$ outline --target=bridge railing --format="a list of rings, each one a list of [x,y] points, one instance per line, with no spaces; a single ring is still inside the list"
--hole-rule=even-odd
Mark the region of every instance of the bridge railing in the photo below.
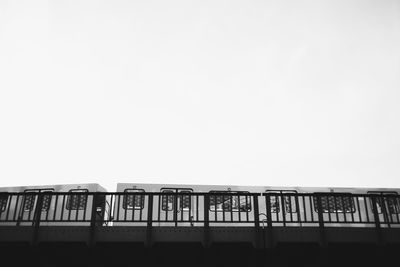
[[[66,193],[52,192],[28,193],[0,193],[0,225],[20,226],[29,225],[85,225],[112,226],[124,225],[141,226],[188,226],[192,227],[201,226],[246,226],[265,227],[282,226],[286,227],[295,226],[370,227],[400,227],[400,195],[368,194],[322,193],[305,193],[269,192],[265,193],[229,192],[206,193],[202,192],[126,192],[122,193],[84,192],[70,192]]]

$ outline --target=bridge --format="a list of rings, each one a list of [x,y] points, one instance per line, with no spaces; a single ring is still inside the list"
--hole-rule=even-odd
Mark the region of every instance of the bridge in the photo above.
[[[92,265],[103,266],[111,264],[125,266],[135,263],[157,266],[187,266],[242,266],[250,264],[269,266],[339,266],[352,266],[362,263],[364,267],[388,264],[397,259],[400,243],[399,196],[364,195],[333,193],[314,194],[270,193],[207,193],[201,192],[181,193],[154,193],[146,192],[124,193],[66,193],[44,192],[40,193],[8,193],[0,197],[0,257],[21,265],[39,263],[44,266],[65,265]]]

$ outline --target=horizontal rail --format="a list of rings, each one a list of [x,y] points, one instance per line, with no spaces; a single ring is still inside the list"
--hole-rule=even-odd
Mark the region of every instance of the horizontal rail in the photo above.
[[[35,225],[44,224],[55,225],[78,224],[104,226],[124,225],[179,226],[251,226],[258,227],[266,225],[271,226],[305,226],[360,227],[400,227],[400,196],[388,194],[311,193],[268,192],[264,193],[232,192],[136,192],[26,192],[22,193],[0,192],[0,225]]]

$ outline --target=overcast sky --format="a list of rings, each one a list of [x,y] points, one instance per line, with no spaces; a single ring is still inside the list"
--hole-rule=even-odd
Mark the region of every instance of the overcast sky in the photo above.
[[[135,182],[262,185],[400,187],[400,0],[291,1],[233,0],[106,0],[0,0],[0,186],[98,182],[113,191],[117,182]]]

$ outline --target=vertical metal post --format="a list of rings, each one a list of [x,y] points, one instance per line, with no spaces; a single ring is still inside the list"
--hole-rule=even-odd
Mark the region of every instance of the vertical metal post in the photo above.
[[[380,198],[381,200],[381,206],[382,204],[381,210],[383,214],[384,219],[384,223],[388,225],[386,226],[389,228],[391,227],[390,222],[391,222],[389,218],[390,214],[389,205],[388,201],[390,201],[391,200],[387,198],[389,197],[382,194]]]
[[[147,220],[146,239],[146,247],[151,247],[152,243],[152,230],[153,212],[153,194],[149,194],[148,197],[148,211],[147,216],[148,214]],[[159,205],[159,209],[161,208]],[[159,198],[161,197],[160,195]]]
[[[377,243],[380,245],[384,244],[383,243],[383,239],[380,222],[377,206],[377,200],[376,202],[377,197],[375,196],[371,196],[372,207],[374,218],[375,227],[377,236]]]
[[[255,244],[257,248],[259,248],[261,247],[260,242],[260,234],[264,234],[264,232],[262,231],[260,231],[260,227],[259,214],[260,216],[259,209],[258,194],[253,194],[254,212],[254,216],[255,234]]]
[[[206,194],[204,194],[204,247],[209,248],[210,244],[210,236],[209,217],[209,196],[206,192]]]
[[[37,245],[39,237],[40,223],[41,219],[41,215],[43,199],[43,193],[38,193],[38,199],[36,204],[36,208],[35,210],[33,223],[34,229],[32,244],[35,245]],[[23,207],[22,208],[23,210]]]
[[[266,205],[267,223],[267,234],[268,246],[269,248],[273,247],[274,243],[273,232],[273,224],[272,220],[271,207],[270,197],[267,193],[266,198]]]
[[[177,190],[176,189],[173,195],[173,218],[175,226],[176,228],[178,225],[178,221],[177,223],[178,217],[177,215],[178,211],[178,206],[177,202],[178,202]]]
[[[320,236],[320,242],[321,246],[325,247],[326,245],[326,237],[324,227],[323,209],[322,208],[321,196],[319,195],[317,195],[317,203],[318,217]]]
[[[283,226],[285,227],[286,225],[286,204],[285,199],[283,195],[282,190],[279,195],[280,197],[282,215]]]
[[[91,214],[90,223],[90,230],[89,243],[89,247],[94,247],[95,243],[95,239],[96,223],[96,217],[97,199],[97,194],[95,191],[92,196]],[[85,218],[84,219],[85,221]]]

